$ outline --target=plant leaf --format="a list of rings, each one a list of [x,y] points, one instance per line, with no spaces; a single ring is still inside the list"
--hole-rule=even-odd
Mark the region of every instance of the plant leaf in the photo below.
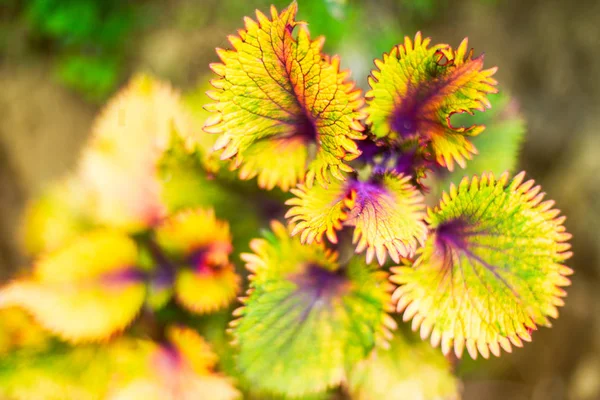
[[[343,183],[334,183],[325,188],[316,186],[309,188],[302,185],[291,191],[297,196],[289,200],[285,204],[293,206],[285,216],[293,223],[297,223],[292,234],[301,232],[301,239],[303,243],[321,242],[324,233],[333,244],[337,242],[336,231],[342,229],[342,224],[354,226],[353,242],[357,244],[356,253],[366,252],[367,263],[371,262],[375,256],[381,265],[385,263],[388,253],[397,263],[400,258],[412,255],[415,251],[419,242],[424,242],[427,231],[424,222],[424,198],[415,187],[410,184],[410,177],[389,172],[384,174],[376,174],[367,182],[351,179]]]
[[[177,212],[200,207],[207,208],[214,208],[217,217],[229,221],[233,235],[233,242],[235,250],[247,250],[248,244],[260,227],[260,217],[261,211],[259,205],[248,201],[248,196],[256,196],[256,188],[251,185],[241,186],[236,182],[221,178],[224,172],[222,168],[218,177],[211,177],[204,169],[201,161],[202,155],[197,151],[189,151],[184,141],[177,135],[172,135],[171,144],[158,163],[158,172],[161,188],[161,198],[170,215]]]
[[[280,187],[282,191],[288,191],[298,183],[298,177],[304,176],[306,169],[308,155],[306,149],[306,142],[301,138],[292,136],[288,138],[275,138],[269,141],[263,140],[255,143],[244,152],[244,162],[239,169],[239,178],[245,180],[257,177],[259,187],[270,190],[276,186]]]
[[[202,169],[212,174],[217,174],[225,163],[219,159],[218,153],[211,151],[218,136],[205,134],[202,128],[207,120],[213,115],[203,107],[211,101],[206,92],[212,88],[208,76],[199,79],[199,84],[189,92],[185,93],[182,99],[186,108],[188,109],[193,120],[195,130],[191,140],[197,150]]]
[[[414,338],[405,337],[401,332],[397,332],[390,342],[390,349],[378,348],[366,359],[357,364],[350,375],[347,386],[352,399],[359,400],[382,399],[401,400],[399,399],[447,400],[460,398],[458,380],[452,373],[452,369],[449,361],[427,343]]]
[[[388,287],[385,281],[386,272],[371,270],[361,259],[353,258],[344,268],[339,265],[336,255],[315,244],[306,246],[289,236],[289,232],[279,223],[273,223],[274,234],[269,234],[266,239],[255,239],[251,245],[254,253],[242,255],[252,273],[250,289],[244,306],[233,313],[241,318],[232,322],[233,334],[239,349],[238,366],[242,375],[256,391],[295,397],[321,392],[343,382],[347,369],[366,356],[379,341],[385,342],[385,336],[389,334],[388,327],[394,327],[394,321],[387,315]]]
[[[327,188],[320,186],[307,187],[301,184],[291,191],[296,197],[286,200],[286,205],[292,206],[285,216],[295,225],[292,231],[292,236],[301,232],[301,242],[310,244],[314,242],[321,243],[325,233],[330,242],[337,243],[337,231],[342,230],[342,223],[347,220],[349,210],[355,205],[355,192],[351,190],[345,182],[337,181],[329,184]]]
[[[371,125],[373,134],[379,138],[387,137],[391,140],[404,140],[416,138],[431,146],[434,156],[439,164],[453,171],[454,161],[464,168],[466,159],[471,159],[476,150],[467,137],[477,135],[483,131],[484,126],[455,127],[450,124],[451,114],[483,110],[490,105],[486,94],[495,92],[496,81],[491,77],[497,68],[483,69],[483,55],[473,58],[473,50],[468,51],[468,43],[466,38],[455,51],[449,45],[439,44],[429,47],[430,38],[423,39],[419,31],[413,41],[406,36],[404,43],[395,47],[380,60],[375,61],[378,70],[372,71],[369,81],[372,90],[367,93],[367,123]]]
[[[136,268],[137,250],[135,243],[128,237],[113,231],[95,231],[74,241],[39,261],[35,266],[33,278],[14,281],[0,291],[0,307],[17,306],[27,309],[42,326],[66,340],[73,342],[93,341],[105,339],[128,326],[139,312],[145,297],[146,290],[140,270]]]
[[[511,343],[520,347],[523,340],[530,340],[530,333],[538,325],[550,325],[548,317],[557,318],[557,307],[565,304],[561,298],[566,293],[559,287],[571,284],[565,276],[572,273],[571,269],[561,264],[571,255],[567,241],[570,237],[563,225],[564,217],[557,217],[560,211],[552,209],[554,201],[542,201],[544,195],[532,180],[522,183],[525,173],[520,173],[508,184],[508,174],[503,174],[498,181],[491,175],[464,179],[457,188],[452,184],[449,195],[444,193],[440,205],[428,211],[428,222],[432,232],[413,265],[393,269],[392,281],[401,285],[394,293],[398,311],[404,310],[404,320],[413,319],[413,329],[419,329],[423,338],[431,335],[431,342],[435,346],[441,342],[443,353],[449,353],[452,349],[460,357],[465,347],[474,359],[478,353],[487,358],[490,354],[499,355],[501,347],[507,351],[511,351]]]
[[[132,231],[142,230],[153,224],[166,214],[166,210],[161,200],[156,166],[162,154],[166,150],[173,132],[184,138],[188,138],[193,128],[190,116],[183,106],[179,94],[166,84],[144,75],[133,77],[128,85],[111,100],[95,121],[90,140],[82,155],[79,166],[79,174],[87,189],[95,201],[94,214],[100,223]]]
[[[176,262],[180,268],[177,273],[175,284],[175,295],[178,301],[189,310],[198,313],[212,312],[225,307],[234,299],[240,288],[240,279],[229,260],[229,255],[232,249],[228,223],[216,219],[213,211],[199,208],[180,212],[163,221],[155,230],[158,245]]]
[[[0,309],[0,358],[23,349],[33,352],[37,352],[46,348],[50,342],[48,333],[41,327],[35,323],[32,317],[20,308],[13,307]]]
[[[23,236],[26,249],[30,254],[35,255],[54,250],[64,245],[78,235],[89,229],[93,226],[89,210],[93,209],[93,204],[81,181],[74,176],[69,175],[54,183],[40,196],[28,204],[25,213],[23,227]]]
[[[246,27],[236,36],[229,37],[233,50],[216,49],[223,63],[210,65],[220,78],[211,81],[218,90],[208,94],[218,102],[208,105],[208,109],[217,113],[206,122],[205,132],[221,134],[214,149],[223,149],[221,159],[235,158],[233,164],[236,168],[243,163],[247,154],[254,159],[246,167],[245,176],[260,174],[271,177],[264,182],[286,188],[304,180],[305,169],[308,168],[307,180],[310,186],[314,178],[323,183],[329,181],[328,173],[341,179],[340,172],[353,170],[346,163],[359,155],[355,140],[362,139],[362,126],[358,121],[363,115],[358,111],[363,101],[359,91],[354,89],[354,84],[346,82],[347,73],[339,71],[339,59],[321,55],[323,39],[312,41],[305,26],[295,20],[297,6],[295,2],[279,14],[275,8],[271,7],[271,19],[257,11],[257,21],[245,18]],[[257,163],[257,151],[251,148],[264,141],[273,143],[260,145],[272,151],[280,150],[279,157],[294,167],[277,170],[278,165],[269,162]],[[300,24],[296,39],[291,33]],[[298,168],[305,159],[308,164]],[[286,141],[294,139],[294,146]],[[302,148],[298,148],[298,142],[303,142]]]
[[[218,358],[203,338],[196,332],[189,328],[171,326],[166,329],[167,343],[159,346],[155,344],[151,347],[151,357],[148,357],[148,370],[119,389],[109,399],[114,400],[136,400],[141,398],[150,400],[175,399],[189,400],[198,399],[232,400],[240,397],[240,393],[236,390],[229,379],[213,371]]]
[[[226,307],[233,301],[240,290],[241,282],[240,277],[236,274],[232,264],[228,264],[227,266],[215,271],[208,273],[201,274],[188,270],[179,271],[175,283],[175,292],[177,300],[186,308],[191,311],[196,313],[203,314],[217,311]]]
[[[123,338],[117,338],[106,343],[98,344],[79,344],[75,346],[68,346],[62,343],[55,343],[42,351],[34,352],[29,349],[3,356],[0,360],[0,398],[15,400],[50,400],[67,399],[88,400],[107,399],[111,388],[138,374],[148,350],[144,342]]]
[[[167,252],[171,257],[178,259],[184,258],[200,250],[209,250],[211,259],[216,263],[226,263],[232,248],[228,222],[217,219],[212,209],[197,208],[180,211],[163,221],[156,227],[155,232],[157,242],[163,250]]]

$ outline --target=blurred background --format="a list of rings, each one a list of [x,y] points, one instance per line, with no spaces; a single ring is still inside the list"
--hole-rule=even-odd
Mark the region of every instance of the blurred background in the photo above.
[[[520,158],[520,167],[537,180],[568,218],[566,225],[572,234],[575,255],[569,265],[575,269],[566,305],[552,329],[542,328],[524,348],[487,361],[465,362],[457,367],[465,382],[465,399],[600,399],[600,165],[600,51],[600,1],[534,0],[299,0],[300,18],[308,21],[312,36],[326,35],[326,52],[340,54],[344,67],[352,69],[352,76],[363,88],[374,58],[379,58],[406,35],[413,36],[418,29],[436,41],[456,45],[467,35],[476,52],[486,52],[486,66],[498,66],[499,90],[509,93],[526,121],[527,131]],[[73,167],[99,107],[135,72],[149,72],[183,90],[197,86],[209,75],[208,63],[216,60],[214,47],[228,47],[226,36],[242,26],[242,16],[253,14],[255,7],[267,12],[270,3],[284,8],[288,1],[269,0],[0,0],[0,276],[3,280],[29,261],[21,254],[19,234],[22,212],[28,201]]]

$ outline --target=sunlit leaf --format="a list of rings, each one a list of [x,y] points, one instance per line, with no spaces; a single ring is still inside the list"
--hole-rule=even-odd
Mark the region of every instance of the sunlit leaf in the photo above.
[[[326,188],[319,186],[309,188],[300,184],[296,189],[292,189],[292,193],[297,197],[287,200],[286,204],[292,206],[285,216],[295,225],[292,235],[301,232],[301,242],[310,244],[314,241],[321,243],[325,233],[330,242],[337,243],[337,231],[342,230],[342,224],[348,217],[348,213],[355,203],[355,194],[346,182],[333,182]]]
[[[46,347],[49,340],[49,335],[23,310],[15,307],[13,308],[5,308],[0,310],[0,356],[3,356],[11,352],[19,350],[24,348],[31,351],[38,351]]]
[[[245,151],[244,156],[244,162],[240,167],[239,177],[242,179],[251,179],[256,176],[259,187],[270,190],[276,186],[280,187],[283,191],[287,191],[298,183],[298,177],[304,176],[306,169],[308,155],[306,149],[306,144],[302,138],[292,136],[289,138],[275,138],[271,140],[258,141]]]
[[[233,50],[216,50],[223,64],[211,64],[212,69],[220,78],[211,81],[217,90],[208,94],[218,102],[207,106],[209,110],[216,112],[206,123],[205,131],[220,134],[214,149],[222,149],[221,159],[234,158],[233,166],[240,166],[249,158],[243,176],[259,175],[259,182],[268,188],[275,185],[285,189],[303,181],[306,169],[309,185],[315,178],[321,182],[329,181],[329,173],[341,179],[341,171],[352,171],[346,163],[360,154],[354,141],[362,138],[362,127],[358,120],[363,116],[358,110],[363,102],[360,92],[350,83],[346,82],[347,73],[339,71],[339,58],[330,58],[321,54],[323,39],[312,41],[305,26],[295,20],[297,6],[295,2],[279,14],[273,6],[270,18],[257,11],[257,21],[245,18],[245,29],[239,31],[239,36],[229,36]],[[252,147],[257,146],[271,154],[279,151],[278,159],[287,160],[283,169],[270,160],[259,160],[257,150]],[[292,34],[298,25],[297,38]]]
[[[369,81],[372,90],[367,93],[367,121],[376,137],[400,141],[416,138],[430,146],[438,163],[453,171],[454,161],[464,168],[467,159],[471,159],[476,150],[469,138],[483,132],[484,126],[455,127],[450,122],[451,114],[481,110],[490,106],[487,94],[495,92],[496,81],[491,77],[497,68],[483,69],[483,55],[473,58],[473,50],[468,50],[468,43],[466,38],[455,51],[446,44],[438,44],[430,47],[430,38],[423,39],[420,33],[416,34],[414,41],[406,37],[404,43],[395,47],[380,60],[374,61],[378,69],[373,71]]]
[[[427,218],[431,233],[413,265],[394,268],[392,281],[401,285],[394,293],[398,311],[404,311],[404,320],[413,319],[413,329],[419,329],[423,338],[430,336],[433,345],[441,344],[444,354],[453,351],[460,357],[465,347],[474,359],[478,353],[487,358],[490,354],[499,355],[501,348],[510,352],[511,345],[522,346],[522,340],[529,341],[537,325],[551,326],[548,317],[557,318],[557,307],[565,304],[562,298],[567,293],[559,287],[571,284],[567,277],[573,270],[561,264],[571,255],[567,241],[572,235],[566,233],[563,224],[565,217],[558,217],[560,211],[553,209],[554,201],[542,201],[544,195],[531,179],[523,184],[524,172],[509,182],[507,173],[497,180],[490,174],[463,180],[458,187],[452,185],[448,194],[443,195],[439,206],[429,210]]]
[[[324,391],[341,383],[345,378],[348,369],[368,354],[378,342],[383,344],[395,322],[387,315],[389,286],[385,281],[387,273],[370,269],[360,258],[352,258],[347,265],[341,266],[335,253],[328,252],[320,245],[302,245],[299,240],[291,238],[288,231],[279,223],[273,223],[273,233],[267,234],[266,239],[255,239],[251,245],[254,253],[242,255],[252,273],[248,298],[244,300],[245,306],[234,312],[241,318],[232,322],[233,333],[239,352],[237,364],[242,375],[255,391],[296,397]]]
[[[217,361],[217,357],[203,338],[194,331],[188,328],[176,327],[168,327],[166,334],[168,342],[160,346],[154,346],[151,355],[147,360],[149,369],[147,373],[131,381],[115,392],[109,399],[114,400],[136,400],[140,399],[151,400],[192,400],[199,399],[230,400],[239,398],[239,393],[228,378],[214,372],[214,367]]]
[[[160,157],[167,147],[173,132],[187,139],[191,134],[192,126],[187,111],[183,108],[179,95],[169,85],[145,76],[137,76],[118,94],[111,100],[95,122],[90,141],[84,150],[80,164],[80,175],[95,199],[93,210],[97,219],[103,223],[133,231],[145,228],[163,217],[166,210],[161,200],[156,165]]]
[[[25,248],[30,253],[35,255],[40,253],[54,250],[65,244],[70,240],[93,226],[90,216],[90,210],[94,207],[91,199],[81,182],[76,177],[69,176],[53,184],[39,197],[28,204],[24,215],[23,232]]]
[[[28,310],[42,326],[65,339],[74,342],[101,340],[124,329],[138,314],[145,297],[145,286],[142,281],[143,277],[140,270],[136,268],[137,250],[135,243],[125,235],[110,231],[96,231],[82,237],[42,259],[35,266],[33,277],[12,282],[0,290],[0,307],[19,306]]]
[[[234,271],[233,265],[230,264],[218,270],[214,269],[208,273],[198,273],[194,271],[185,270],[180,272],[177,277],[175,284],[175,291],[177,298],[181,304],[190,310],[199,313],[213,312],[228,306],[235,298],[240,289],[240,278]]]
[[[183,100],[193,119],[194,127],[194,131],[192,137],[192,143],[196,145],[201,163],[204,170],[210,173],[216,173],[221,170],[221,167],[225,165],[219,158],[218,153],[212,150],[216,140],[218,139],[218,135],[210,135],[203,132],[203,127],[206,121],[212,114],[203,107],[212,100],[205,93],[212,88],[208,77],[201,77],[199,85],[189,92],[184,95]]]
[[[410,177],[391,173],[375,174],[366,182],[351,178],[345,182],[329,184],[327,188],[316,186],[309,188],[302,185],[292,191],[296,196],[285,203],[293,206],[286,215],[296,225],[293,234],[301,232],[301,239],[303,243],[321,242],[324,234],[333,243],[337,242],[336,232],[342,228],[342,224],[354,226],[353,242],[357,244],[356,252],[360,253],[366,250],[367,263],[371,262],[376,255],[379,264],[384,264],[388,254],[395,261],[414,253],[419,242],[423,242],[426,235],[426,227],[423,221],[424,209],[423,197],[415,187],[410,184]]]
[[[158,244],[180,268],[175,281],[175,296],[181,304],[190,310],[199,313],[211,312],[227,306],[235,298],[240,286],[240,279],[229,260],[229,255],[232,249],[228,223],[216,219],[213,210],[195,209],[180,212],[165,220],[155,229]]]
[[[389,349],[379,348],[366,359],[357,364],[350,375],[347,385],[353,400],[361,400],[384,399],[395,400],[447,400],[460,398],[459,393],[459,384],[457,378],[453,376],[450,362],[426,342],[409,338],[398,332],[391,341]]]
[[[57,344],[40,352],[26,352],[14,353],[0,358],[0,397],[4,399],[19,400],[62,400],[66,399],[91,400],[106,399],[111,388],[138,375],[144,367],[143,363],[148,353],[148,347],[142,342],[120,338],[107,343],[79,345],[73,347]]]

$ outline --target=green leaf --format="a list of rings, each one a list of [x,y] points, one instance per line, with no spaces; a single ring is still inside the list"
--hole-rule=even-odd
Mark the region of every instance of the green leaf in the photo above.
[[[567,293],[559,287],[569,285],[570,281],[566,276],[572,273],[571,269],[561,264],[571,256],[567,241],[572,236],[566,232],[558,210],[552,209],[554,201],[542,201],[544,195],[531,179],[523,184],[524,173],[520,173],[510,183],[505,173],[497,180],[490,174],[463,180],[458,187],[452,185],[448,194],[444,194],[439,205],[429,210],[427,219],[431,232],[424,247],[419,250],[418,257],[412,265],[393,269],[392,281],[401,285],[393,295],[398,311],[404,311],[404,320],[413,319],[413,329],[419,329],[423,338],[430,336],[433,346],[441,345],[443,353],[447,354],[453,349],[457,356],[461,356],[465,346],[472,357],[476,359],[478,351],[485,359],[492,353],[499,356],[501,347],[511,352],[511,343],[520,347],[523,340],[529,341],[537,325],[551,326],[548,317],[557,318],[557,307],[565,304],[561,298]]]
[[[497,68],[483,70],[483,55],[473,58],[473,50],[468,51],[468,43],[466,38],[456,50],[445,44],[439,44],[429,47],[430,38],[423,39],[420,33],[416,33],[414,42],[406,36],[404,43],[395,47],[380,60],[375,61],[378,70],[374,70],[369,80],[371,90],[366,94],[368,119],[367,123],[371,125],[371,131],[377,137],[399,142],[416,139],[429,145],[438,163],[452,171],[455,162],[464,168],[466,164],[466,159],[471,159],[476,150],[469,138],[482,132],[485,127],[478,125],[467,127],[456,127],[449,123],[452,114],[482,110],[490,105],[487,94],[495,92],[496,81],[491,77]]]
[[[347,73],[339,71],[339,58],[321,55],[323,40],[311,40],[305,25],[294,20],[298,8],[295,2],[279,14],[272,6],[270,19],[257,10],[257,21],[245,18],[245,30],[241,30],[238,36],[229,36],[233,50],[216,50],[223,63],[210,65],[219,78],[211,81],[217,90],[208,94],[218,102],[207,106],[210,111],[217,112],[206,123],[205,132],[220,134],[214,149],[223,149],[221,159],[234,158],[233,167],[240,167],[248,158],[253,160],[246,167],[245,176],[259,175],[259,183],[268,188],[276,185],[285,190],[304,180],[308,168],[307,180],[310,185],[315,177],[321,184],[329,181],[329,173],[340,180],[342,171],[353,171],[346,163],[360,155],[355,140],[362,139],[362,125],[357,121],[363,117],[358,110],[363,102],[360,91],[354,90],[354,84],[346,82]],[[287,162],[284,170],[269,159],[258,161],[259,154],[252,150],[257,145],[270,154],[277,154]],[[299,25],[297,38],[291,33]]]
[[[241,187],[238,182],[230,181],[222,177],[222,172],[217,176],[213,176],[206,171],[202,161],[204,156],[195,148],[191,150],[187,148],[182,138],[177,135],[172,134],[171,143],[158,162],[157,173],[160,189],[160,197],[169,214],[196,207],[214,208],[216,217],[230,221],[235,251],[241,251],[248,248],[248,242],[254,237],[260,226],[260,211],[256,203],[247,200],[256,197],[256,187],[252,186],[253,192],[249,192],[246,187]]]
[[[43,351],[35,353],[27,352],[15,352],[0,358],[0,398],[15,400],[61,400],[65,399],[94,400],[101,398],[111,398],[108,391],[113,387],[136,376],[144,368],[147,352],[147,347],[136,341],[127,339],[118,339],[109,343],[80,345],[73,347],[58,343]]]
[[[388,348],[379,348],[375,351],[365,360],[358,363],[351,373],[347,384],[349,392],[353,400],[388,399],[392,400],[411,399],[430,400],[459,399],[459,381],[452,373],[452,369],[449,361],[427,343],[397,331]]]
[[[493,94],[488,96],[493,108],[485,113],[476,112],[474,116],[463,114],[457,115],[451,120],[454,126],[464,126],[471,124],[483,125],[486,127],[485,134],[474,137],[470,140],[478,150],[478,154],[469,162],[464,170],[456,170],[441,180],[446,188],[450,182],[458,184],[465,176],[469,177],[486,173],[492,173],[498,176],[506,171],[513,172],[517,167],[518,157],[525,133],[525,122],[520,114],[516,103],[508,96],[504,94]]]
[[[388,297],[385,272],[371,269],[360,259],[354,258],[344,267],[340,266],[336,255],[317,245],[303,246],[299,241],[289,237],[289,232],[280,223],[273,223],[273,234],[268,234],[265,239],[255,239],[251,245],[254,253],[242,255],[247,267],[253,274],[245,305],[233,313],[241,318],[232,322],[234,340],[239,348],[238,365],[242,375],[256,391],[297,397],[324,391],[341,383],[345,378],[348,369],[367,355],[379,341],[384,342],[389,327],[394,327],[394,321],[386,314]]]

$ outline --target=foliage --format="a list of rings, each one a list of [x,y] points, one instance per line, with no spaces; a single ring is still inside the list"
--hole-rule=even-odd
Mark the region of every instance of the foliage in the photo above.
[[[532,180],[523,183],[524,172],[508,183],[508,174],[503,174],[497,181],[492,174],[463,180],[458,187],[451,185],[449,195],[444,194],[438,207],[429,210],[427,221],[432,232],[412,265],[394,269],[392,281],[401,285],[393,295],[398,303],[398,312],[404,310],[404,320],[413,319],[413,329],[419,328],[423,339],[430,335],[433,346],[440,344],[445,355],[453,349],[459,358],[465,346],[472,357],[476,358],[478,352],[487,359],[490,352],[498,357],[501,347],[511,352],[511,342],[520,347],[521,339],[529,341],[536,324],[550,326],[549,317],[558,318],[557,306],[563,305],[564,291],[559,287],[569,285],[570,281],[565,276],[573,272],[561,263],[570,257],[569,244],[564,242],[571,238],[563,226],[564,217],[559,217],[553,201],[542,202],[544,195]]]
[[[449,361],[425,342],[422,342],[408,334],[396,332],[388,349],[380,348],[375,351],[366,359],[356,365],[349,377],[347,385],[352,397],[361,400],[380,398],[405,399],[455,399],[459,397],[459,384],[457,378],[452,375],[452,369]]]
[[[385,272],[372,269],[359,259],[354,259],[344,267],[340,265],[337,254],[326,250],[321,246],[303,246],[300,242],[289,237],[289,232],[280,223],[273,223],[273,232],[251,243],[253,254],[243,254],[251,281],[245,306],[234,312],[241,318],[232,322],[234,339],[239,347],[238,366],[246,379],[258,390],[284,395],[295,396],[319,392],[341,383],[345,378],[345,371],[362,359],[373,349],[378,339],[385,340],[387,329],[393,322],[386,313],[389,300]],[[263,379],[273,373],[277,374],[277,379]]]
[[[217,50],[223,64],[212,64],[211,68],[221,78],[211,81],[217,90],[209,96],[218,102],[206,107],[218,112],[206,121],[206,132],[222,133],[215,145],[215,149],[223,149],[221,159],[235,158],[234,162],[237,167],[244,162],[247,150],[251,153],[250,160],[257,157],[273,160],[272,155],[280,154],[291,163],[282,170],[276,164],[252,163],[256,166],[249,174],[271,175],[264,178],[267,188],[278,184],[284,191],[304,179],[304,170],[308,169],[307,179],[309,184],[316,178],[321,183],[327,182],[329,173],[341,180],[341,171],[352,171],[345,163],[357,157],[359,153],[354,140],[361,139],[362,125],[358,123],[362,116],[358,109],[362,104],[361,96],[352,83],[346,82],[347,73],[339,72],[339,59],[321,56],[322,40],[311,40],[307,30],[300,24],[297,39],[291,33],[298,24],[295,20],[298,5],[294,3],[279,15],[274,7],[270,10],[272,21],[257,10],[257,21],[245,18],[246,29],[240,32],[239,37],[228,37],[234,50]],[[308,159],[309,149],[316,145],[316,154]],[[259,142],[261,148],[252,150]]]
[[[55,66],[56,74],[60,80],[68,86],[80,92],[89,100],[100,101],[113,91],[123,72],[125,56],[123,37],[127,37],[134,29],[138,23],[131,3],[114,0],[70,0],[66,1],[56,0],[34,0],[26,3],[24,15],[33,37],[39,40],[50,40],[57,49],[59,56]]]
[[[390,398],[452,399],[460,396],[460,384],[446,355],[497,356],[530,339],[533,331],[557,317],[572,270],[563,264],[571,255],[563,216],[523,172],[512,178],[502,170],[514,170],[523,128],[508,98],[488,96],[496,91],[495,68],[486,68],[464,40],[457,48],[436,43],[418,33],[376,61],[365,97],[339,68],[340,60],[322,53],[324,40],[311,38],[305,22],[296,21],[296,2],[280,12],[272,7],[269,17],[258,11],[230,41],[232,49],[217,49],[222,62],[210,65],[217,76],[206,100],[204,79],[194,91],[181,95],[172,87],[149,76],[138,75],[101,111],[77,168],[29,206],[23,231],[35,265],[0,289],[0,395],[12,398],[85,398],[138,399],[330,398],[337,391],[355,399]],[[48,22],[54,33],[72,29],[78,41],[90,34],[84,28]],[[443,352],[397,328],[401,318]],[[329,1],[326,11],[338,17],[346,11],[344,2]],[[469,117],[474,110],[482,112],[493,105],[500,111]],[[246,294],[234,310],[235,297],[246,286]],[[256,236],[271,221],[271,229]],[[426,208],[433,198],[439,205]]]

